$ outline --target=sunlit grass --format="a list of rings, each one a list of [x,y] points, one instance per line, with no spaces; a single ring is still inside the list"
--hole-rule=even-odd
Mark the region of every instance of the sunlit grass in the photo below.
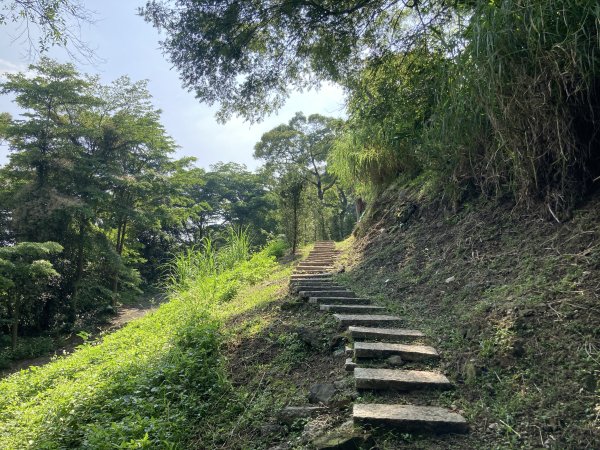
[[[221,404],[231,392],[220,349],[228,334],[223,326],[229,319],[274,300],[278,290],[291,269],[280,268],[266,250],[250,257],[245,232],[232,232],[224,249],[224,257],[207,240],[201,252],[190,251],[176,258],[171,266],[170,301],[154,312],[95,343],[82,346],[70,356],[58,359],[45,366],[15,374],[0,382],[0,448],[14,449],[29,448],[91,448],[95,449],[132,448],[184,448],[198,426],[210,416],[209,412],[220,409],[226,413],[228,408]],[[251,288],[269,276],[273,277],[272,285]]]

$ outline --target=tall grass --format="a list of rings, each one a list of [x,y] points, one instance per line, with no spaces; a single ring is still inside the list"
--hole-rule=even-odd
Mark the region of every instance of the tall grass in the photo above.
[[[543,200],[554,214],[565,213],[589,187],[598,170],[598,159],[593,154],[594,146],[598,144],[597,132],[600,108],[600,7],[597,2],[570,0],[505,0],[501,2],[479,2],[464,33],[467,44],[457,60],[437,111],[436,123],[430,128],[439,146],[454,148],[453,175],[457,181],[474,180],[482,191],[500,193],[508,190],[520,201]]]
[[[166,279],[166,285],[172,290],[181,290],[189,287],[191,283],[194,283],[205,278],[212,277],[232,268],[237,264],[248,259],[250,255],[251,244],[248,229],[236,229],[230,226],[226,232],[225,244],[217,250],[212,240],[208,237],[203,238],[200,247],[192,247],[174,256],[172,260],[165,265]]]
[[[346,135],[339,141],[332,155],[332,169],[350,185],[357,182],[381,188],[401,176],[416,177],[421,169],[436,178],[443,194],[454,201],[460,201],[467,192],[496,196],[511,195],[517,202],[541,204],[556,219],[567,216],[575,203],[599,181],[600,161],[597,150],[600,143],[600,9],[598,2],[575,0],[479,0],[456,8],[455,13],[461,16],[437,42],[431,36],[441,34],[439,29],[427,37],[424,50],[422,41],[402,55],[386,56],[364,70],[362,78],[349,84],[350,114]]]

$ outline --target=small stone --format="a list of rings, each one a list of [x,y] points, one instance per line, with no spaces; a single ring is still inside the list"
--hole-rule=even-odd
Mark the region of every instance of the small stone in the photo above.
[[[321,403],[326,404],[330,403],[333,398],[337,392],[336,388],[333,384],[329,383],[321,383],[312,386],[309,391],[308,398],[309,402],[315,404]]]
[[[497,423],[490,423],[492,424],[488,425],[488,429],[492,431],[495,431],[499,429],[499,424]]]
[[[338,349],[333,352],[333,356],[336,357],[344,356],[345,354],[345,350],[343,349]]]
[[[447,284],[452,282],[455,281],[455,276],[452,276],[450,277],[446,279],[445,278],[445,283],[447,283]]]
[[[354,371],[357,365],[352,359],[353,358],[347,358],[345,364],[345,370],[349,372]]]
[[[343,424],[337,429],[329,432],[316,438],[312,443],[315,448],[319,450],[357,450],[363,448],[370,448],[372,444],[370,441],[370,436],[367,434],[363,434],[359,430],[355,430],[351,421]]]
[[[404,364],[404,360],[398,355],[392,355],[394,356],[390,356],[386,361],[389,366],[398,367],[396,366],[401,366]]]
[[[329,344],[329,350],[333,350],[341,346],[346,343],[347,339],[344,335],[338,334],[337,334],[330,339]]]
[[[304,426],[300,439],[302,442],[307,443],[314,439],[318,436],[323,434],[326,427],[327,423],[321,420],[309,420]]]
[[[333,384],[336,388],[336,389],[340,390],[344,388],[346,383],[344,379],[340,380],[337,380],[333,382]]]
[[[319,336],[314,330],[303,327],[298,327],[296,332],[300,340],[312,348],[321,348],[321,341]]]

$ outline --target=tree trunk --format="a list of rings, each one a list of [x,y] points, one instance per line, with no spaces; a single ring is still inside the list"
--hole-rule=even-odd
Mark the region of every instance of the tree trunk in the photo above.
[[[126,217],[118,227],[116,247],[116,251],[119,256],[121,256],[124,248],[124,242],[126,233],[127,219]],[[113,293],[111,301],[111,307],[116,308],[118,290],[119,284],[118,275],[117,271],[114,275],[112,282],[112,291]]]
[[[357,197],[356,201],[355,206],[357,221],[358,222],[366,207],[366,203],[364,201],[361,197]]]
[[[70,320],[74,323],[76,318],[77,310],[77,296],[80,282],[83,274],[84,258],[84,252],[85,230],[86,224],[82,219],[79,226],[78,244],[75,275],[73,281],[73,286],[70,305]]]
[[[295,255],[296,253],[298,234],[298,206],[297,202],[294,201],[293,210],[293,224],[292,237],[293,235],[292,242],[292,255]]]
[[[14,351],[16,348],[18,336],[18,328],[20,317],[20,302],[16,298],[13,310],[12,318],[11,341],[11,347]]]

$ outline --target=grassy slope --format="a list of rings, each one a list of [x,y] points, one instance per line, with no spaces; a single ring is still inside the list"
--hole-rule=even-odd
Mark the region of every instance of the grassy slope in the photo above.
[[[228,415],[236,414],[237,394],[227,379],[227,363],[221,352],[231,334],[225,324],[237,316],[274,299],[273,292],[286,282],[290,269],[277,265],[263,255],[258,255],[237,268],[213,279],[192,281],[186,290],[173,294],[171,301],[145,317],[104,338],[101,342],[85,345],[73,354],[44,366],[15,374],[0,382],[0,448],[14,449],[29,448],[185,448],[197,435],[197,429],[205,430],[215,425],[215,420],[226,421]],[[244,291],[248,286],[267,278],[271,281],[267,284]],[[231,298],[228,302],[218,299]]]
[[[599,442],[600,306],[600,199],[596,198],[581,206],[570,222],[561,225],[536,216],[519,214],[508,206],[480,203],[465,206],[457,213],[445,213],[435,206],[422,204],[416,195],[390,190],[374,206],[375,215],[363,221],[362,236],[354,242],[347,263],[349,267],[341,279],[362,294],[373,296],[380,304],[405,317],[407,326],[423,329],[443,353],[442,368],[458,386],[454,392],[441,395],[437,401],[463,411],[473,426],[471,435],[461,439],[421,439],[409,436],[395,436],[392,447],[403,440],[419,448],[596,448]]]
[[[598,321],[599,256],[598,245],[599,204],[587,204],[569,224],[557,225],[531,217],[512,217],[508,209],[480,204],[443,217],[437,209],[395,194],[383,199],[386,213],[373,219],[365,237],[344,242],[346,271],[339,279],[407,318],[405,325],[426,330],[432,343],[443,352],[442,368],[458,386],[450,393],[383,396],[384,400],[447,405],[463,411],[474,427],[470,435],[434,437],[400,434],[383,430],[372,435],[380,449],[407,448],[437,449],[456,448],[593,448],[597,429]],[[44,367],[9,377],[0,383],[0,448],[191,448],[266,449],[279,444],[291,449],[307,449],[314,437],[350,419],[349,405],[354,397],[351,376],[343,372],[344,355],[332,353],[342,345],[331,317],[286,295],[290,266],[272,266],[261,261],[249,264],[211,283],[192,284],[155,313],[105,338],[100,345],[88,345],[72,355]],[[308,389],[315,383],[337,381],[341,390],[334,408],[318,418],[281,424],[277,413],[284,405],[306,405]],[[382,400],[381,396],[363,394],[356,401]],[[316,342],[305,339],[307,330],[317,337]]]

